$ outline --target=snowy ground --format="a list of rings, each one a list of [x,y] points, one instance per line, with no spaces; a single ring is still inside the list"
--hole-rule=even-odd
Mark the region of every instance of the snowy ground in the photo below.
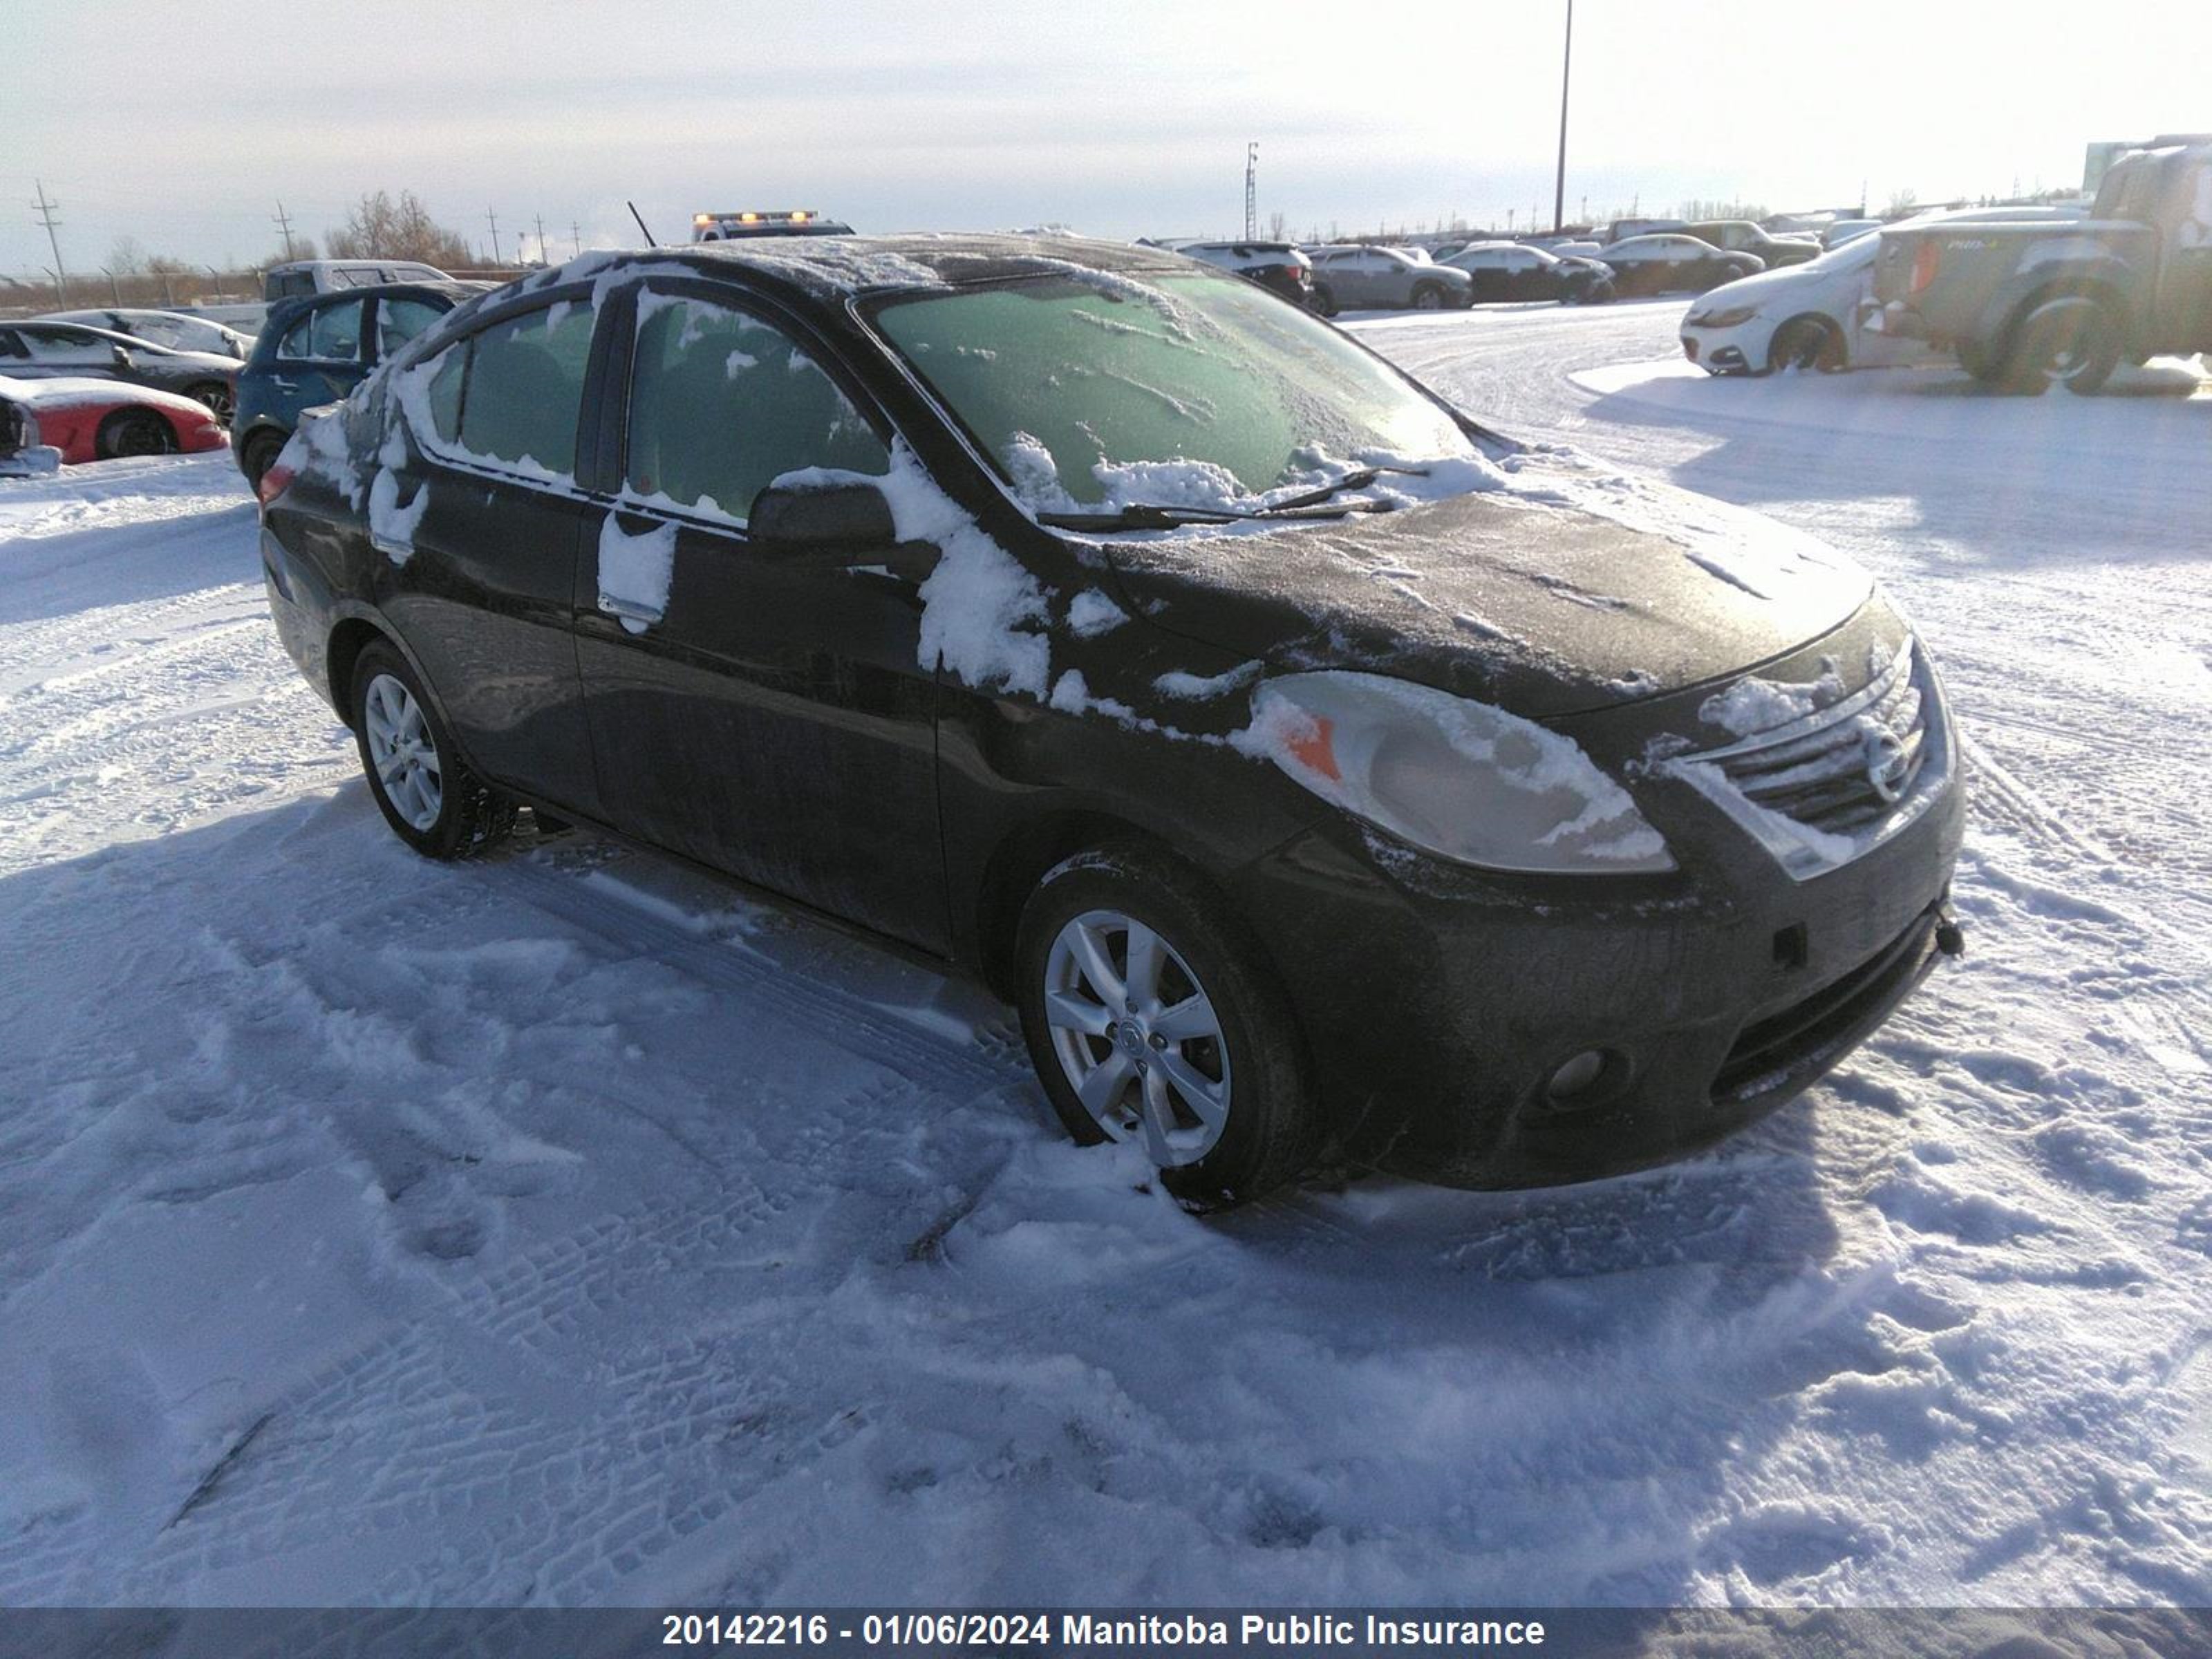
[[[2212,931],[2204,748],[2212,730],[2212,394],[2168,366],[2121,398],[1993,400],[1935,372],[1718,385],[1672,366],[1674,305],[1371,319],[1365,337],[1497,422],[1771,511],[1856,553],[1917,613],[1946,664],[1975,766],[1973,822],[1958,892],[1971,950],[1828,1085],[1720,1152],[1673,1170],[1576,1190],[1482,1196],[1374,1181],[1200,1223],[1146,1190],[1125,1158],[1061,1145],[1002,1012],[971,992],[647,859],[572,839],[449,870],[406,854],[369,805],[345,735],[293,673],[264,622],[248,504],[228,458],[115,463],[0,495],[0,1602],[1606,1601],[2204,1602],[2212,1599]]]

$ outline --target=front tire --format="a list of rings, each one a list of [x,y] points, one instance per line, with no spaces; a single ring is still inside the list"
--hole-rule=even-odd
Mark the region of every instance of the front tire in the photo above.
[[[1838,373],[1846,366],[1840,333],[1826,320],[1814,317],[1800,317],[1785,323],[1771,341],[1767,367],[1770,372],[1789,369],[1814,369],[1822,373]]]
[[[450,735],[411,669],[395,649],[380,642],[364,647],[356,665],[349,709],[371,793],[392,830],[414,850],[431,859],[447,860],[471,856],[495,845],[514,829],[516,805],[479,781],[461,759]]]
[[[1068,858],[1042,877],[1021,917],[1016,950],[1020,1020],[1032,1060],[1063,1126],[1079,1145],[1127,1139],[1142,1144],[1171,1193],[1194,1206],[1226,1206],[1255,1198],[1296,1177],[1314,1154],[1318,1121],[1301,1034],[1285,997],[1245,929],[1196,873],[1144,844],[1112,844]]]
[[[176,435],[165,417],[155,410],[145,409],[120,410],[106,417],[95,432],[94,453],[103,459],[166,454],[177,450]]]
[[[1445,297],[1443,289],[1433,283],[1423,283],[1416,286],[1412,294],[1413,308],[1426,311],[1438,310],[1443,307]]]

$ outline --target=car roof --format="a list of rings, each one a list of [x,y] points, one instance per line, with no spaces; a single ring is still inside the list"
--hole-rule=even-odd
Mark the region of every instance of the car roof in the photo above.
[[[833,301],[865,294],[920,290],[1089,270],[1117,275],[1189,276],[1193,264],[1178,252],[1103,240],[1066,236],[1033,237],[979,234],[915,234],[865,237],[762,237],[617,252],[594,251],[558,267],[526,277],[504,293],[530,292],[629,268],[665,270],[679,266],[708,276],[743,275],[821,301]]]
[[[317,308],[350,302],[371,295],[392,298],[437,297],[449,300],[453,307],[492,289],[488,284],[457,279],[441,281],[416,281],[377,284],[289,297],[270,303],[263,331],[270,332],[278,324]]]

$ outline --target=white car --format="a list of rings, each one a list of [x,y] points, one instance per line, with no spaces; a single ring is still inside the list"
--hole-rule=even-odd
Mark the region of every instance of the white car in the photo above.
[[[1781,368],[1812,368],[1829,373],[1853,367],[1889,367],[1950,360],[1949,351],[1936,352],[1924,341],[1884,334],[1863,324],[1862,306],[1871,299],[1872,275],[1882,238],[1867,234],[1841,243],[1809,262],[1756,274],[1713,288],[1693,302],[1680,327],[1680,338],[1688,360],[1715,375],[1762,375]],[[1929,217],[2039,218],[2069,216],[2052,209],[1966,210]]]
[[[242,361],[251,353],[252,337],[208,318],[157,309],[125,307],[48,313],[33,320],[85,324],[175,349],[229,356]]]

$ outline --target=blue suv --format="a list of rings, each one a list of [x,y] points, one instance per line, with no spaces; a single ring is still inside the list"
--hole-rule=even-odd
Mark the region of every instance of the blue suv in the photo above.
[[[342,400],[381,362],[454,307],[492,285],[463,282],[424,282],[354,289],[279,302],[273,307],[239,378],[230,443],[248,483],[255,487],[289,439],[302,410]]]

